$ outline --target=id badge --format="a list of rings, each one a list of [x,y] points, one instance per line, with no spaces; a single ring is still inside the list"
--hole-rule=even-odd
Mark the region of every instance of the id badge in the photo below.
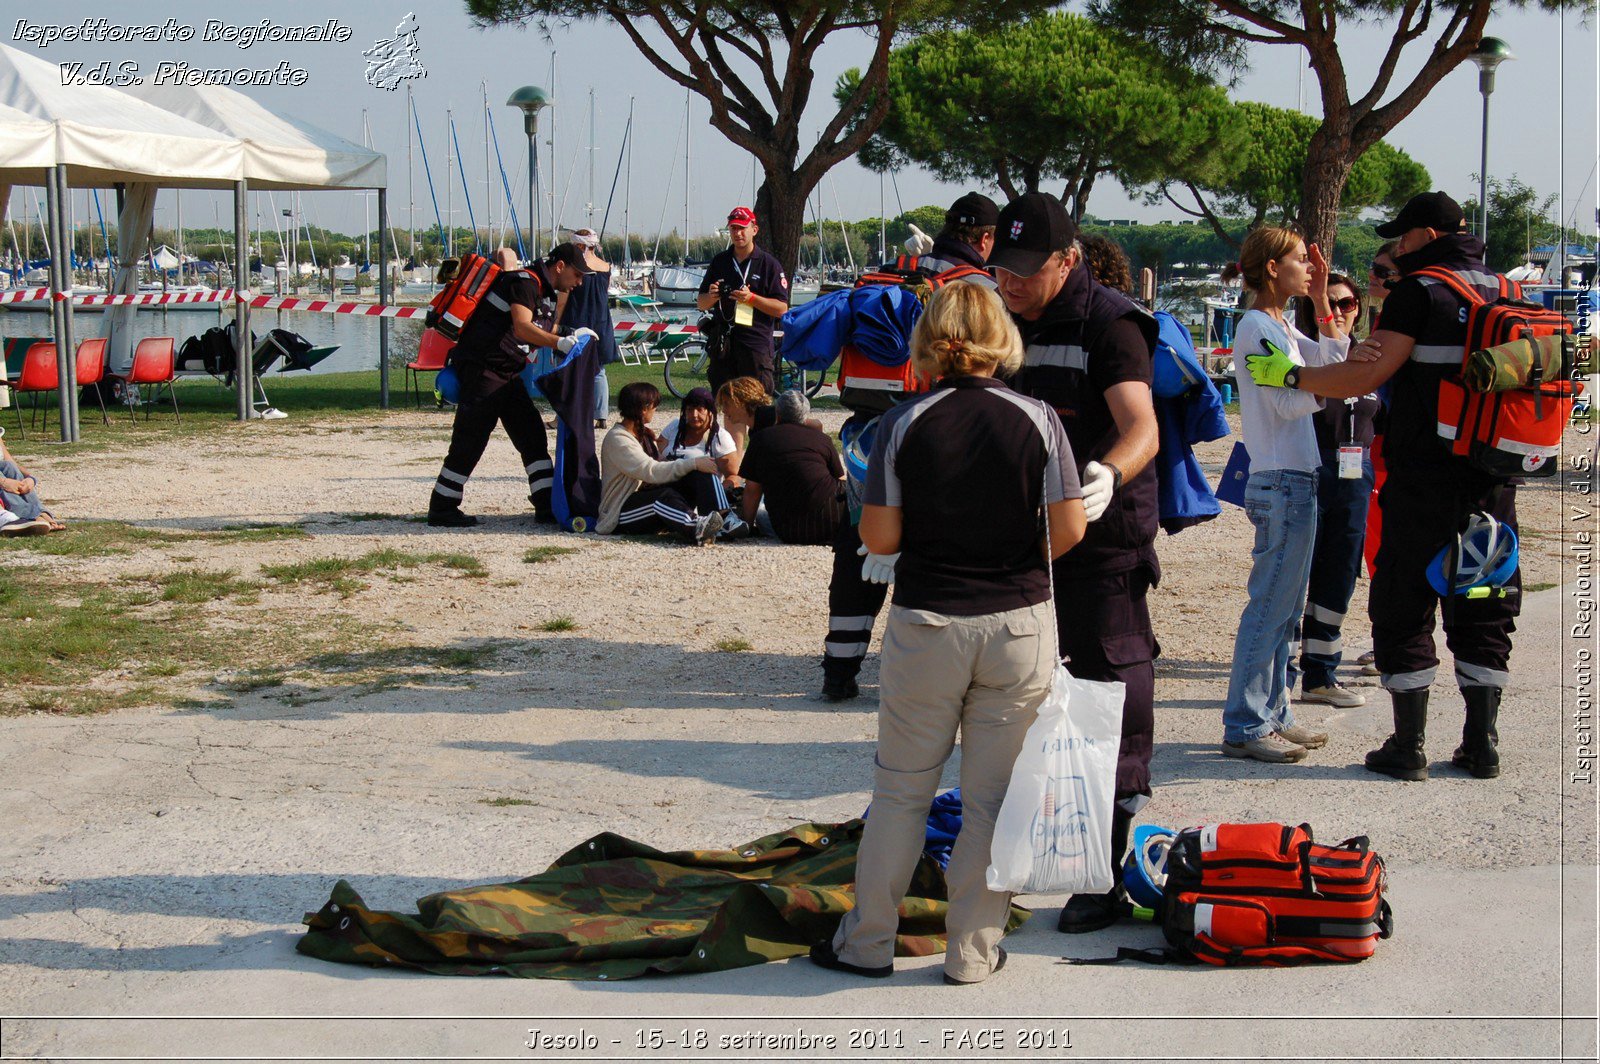
[[[741,326],[754,326],[754,309],[752,304],[746,303],[739,303],[735,305],[734,324]]]
[[[1363,474],[1363,466],[1364,448],[1359,446],[1343,446],[1338,449],[1338,478],[1343,479],[1359,479]]]

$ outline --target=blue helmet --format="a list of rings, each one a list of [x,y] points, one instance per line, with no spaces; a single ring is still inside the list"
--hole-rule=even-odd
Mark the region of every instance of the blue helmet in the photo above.
[[[1162,899],[1166,882],[1166,864],[1168,853],[1178,834],[1172,829],[1151,825],[1141,825],[1134,829],[1132,842],[1122,869],[1123,884],[1129,896],[1136,905],[1153,909],[1158,907]]]
[[[1442,597],[1464,595],[1477,588],[1497,588],[1506,584],[1516,572],[1519,562],[1518,536],[1512,527],[1483,512],[1471,514],[1457,539],[1443,546],[1426,568],[1426,577],[1435,592]],[[1453,561],[1454,565],[1453,588],[1446,574]]]

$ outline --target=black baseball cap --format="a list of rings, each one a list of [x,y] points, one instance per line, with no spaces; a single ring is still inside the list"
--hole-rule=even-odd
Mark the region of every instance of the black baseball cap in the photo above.
[[[557,263],[563,263],[582,275],[590,272],[586,262],[583,249],[569,241],[557,245],[550,250],[545,260],[547,265],[553,265]]]
[[[994,245],[986,263],[989,269],[1004,269],[1019,276],[1028,277],[1038,272],[1054,252],[1067,250],[1077,237],[1077,227],[1060,200],[1048,193],[1035,192],[1025,194],[1010,202],[998,213]]]
[[[1461,206],[1443,191],[1434,191],[1416,195],[1408,201],[1394,220],[1376,227],[1375,231],[1378,236],[1387,239],[1398,237],[1412,229],[1431,228],[1442,234],[1455,233],[1462,229],[1465,219]]]
[[[964,195],[953,203],[946,213],[945,224],[949,226],[974,227],[996,226],[999,213],[999,209],[992,199],[976,191]]]

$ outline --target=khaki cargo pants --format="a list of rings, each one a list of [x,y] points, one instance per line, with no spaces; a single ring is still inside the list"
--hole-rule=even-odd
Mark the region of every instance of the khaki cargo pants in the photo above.
[[[945,973],[960,981],[981,981],[992,971],[1012,895],[987,890],[985,879],[994,824],[1027,730],[1049,689],[1054,667],[1054,626],[1049,602],[1012,611],[974,616],[953,616],[892,606],[882,651],[879,727],[873,803],[858,853],[855,909],[846,915],[832,943],[838,956],[849,963],[876,968],[892,963],[899,909],[923,847],[927,815],[959,728],[962,742],[960,777],[964,817],[947,873],[949,900]]]

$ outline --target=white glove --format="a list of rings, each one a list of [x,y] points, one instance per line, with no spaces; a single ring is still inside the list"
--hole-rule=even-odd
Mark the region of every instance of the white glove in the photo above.
[[[586,327],[581,327],[568,336],[562,337],[557,342],[556,349],[562,354],[568,353],[578,342],[580,338],[586,337],[592,339],[597,339],[597,333]]]
[[[894,581],[894,570],[899,557],[899,552],[885,555],[871,553],[864,544],[858,550],[858,555],[864,558],[862,569],[862,579],[868,583],[889,584]]]
[[[1097,462],[1091,461],[1084,466],[1082,484],[1082,500],[1088,522],[1097,521],[1105,512],[1113,495],[1115,480],[1112,470]]]
[[[907,239],[903,245],[908,253],[912,255],[925,255],[932,251],[934,240],[914,224],[908,225],[913,235]]]

